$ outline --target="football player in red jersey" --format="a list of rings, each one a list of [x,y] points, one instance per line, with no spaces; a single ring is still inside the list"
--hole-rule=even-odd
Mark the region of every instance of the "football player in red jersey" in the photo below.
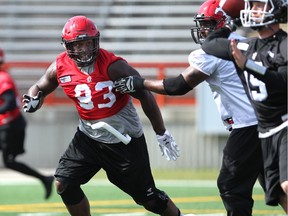
[[[251,28],[257,31],[258,37],[248,38],[246,40],[238,41],[234,39],[228,40],[227,36],[233,31],[230,24],[210,34],[201,47],[205,52],[234,62],[239,76],[249,99],[255,110],[258,121],[258,129],[262,147],[264,166],[264,173],[266,189],[266,205],[276,206],[279,202],[287,214],[288,212],[288,203],[287,199],[288,195],[287,130],[288,123],[287,104],[287,32],[280,28],[280,23],[287,23],[287,12],[288,0],[244,0],[245,4],[245,8],[241,10],[240,17],[243,26]]]
[[[25,104],[23,107],[25,112],[34,112],[41,107],[44,98],[60,85],[68,97],[73,100],[79,115],[79,126],[69,146],[62,156],[55,173],[57,190],[69,212],[73,216],[90,216],[89,202],[80,186],[86,183],[101,169],[105,170],[109,181],[131,196],[137,204],[141,205],[150,212],[165,216],[178,216],[182,214],[165,192],[156,188],[151,171],[147,146],[140,120],[132,103],[130,95],[116,92],[113,88],[113,81],[123,77],[131,75],[140,76],[138,72],[127,63],[123,58],[116,56],[112,53],[99,47],[100,32],[92,21],[84,16],[74,16],[67,21],[62,32],[62,39],[66,52],[61,53],[51,65],[46,72],[28,91],[23,100]],[[179,155],[179,149],[173,138],[165,128],[160,111],[154,98],[150,92],[145,90],[130,94],[140,100],[142,108],[149,119],[156,134],[160,148],[168,160],[176,160]],[[104,128],[92,129],[91,125],[99,123],[103,122],[113,127],[122,134],[128,135],[132,138],[129,144],[125,144]]]
[[[23,163],[17,162],[16,159],[17,155],[24,154],[24,142],[25,136],[26,122],[21,112],[20,103],[16,86],[12,78],[7,71],[3,70],[2,66],[4,62],[4,51],[0,48],[0,148],[3,153],[3,159],[5,167],[19,172],[39,179],[43,184],[46,191],[45,195],[45,199],[47,199],[51,196],[52,185],[54,178],[53,176],[45,176]]]

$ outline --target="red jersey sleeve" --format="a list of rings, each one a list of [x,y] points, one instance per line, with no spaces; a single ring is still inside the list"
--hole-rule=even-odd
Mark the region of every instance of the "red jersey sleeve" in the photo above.
[[[18,92],[15,84],[14,81],[8,73],[9,72],[4,71],[0,71],[0,95],[2,95],[5,91],[10,90],[14,91],[15,97],[16,95],[15,101],[16,99],[18,103]],[[8,110],[7,112],[0,114],[0,126],[4,125],[9,123],[15,119],[20,115],[20,111],[19,107],[16,107],[16,108],[12,110]],[[0,107],[4,102],[1,96],[0,98]]]
[[[2,93],[10,89],[14,90],[15,88],[14,82],[8,73],[4,71],[1,71],[0,74],[0,94],[4,94]]]

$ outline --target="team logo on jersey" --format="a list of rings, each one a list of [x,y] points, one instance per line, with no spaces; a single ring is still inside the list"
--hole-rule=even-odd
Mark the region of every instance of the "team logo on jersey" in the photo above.
[[[88,76],[87,78],[87,82],[90,83],[92,80],[91,76]]]
[[[68,76],[60,77],[60,82],[63,83],[71,82],[71,76],[70,75],[66,75]]]

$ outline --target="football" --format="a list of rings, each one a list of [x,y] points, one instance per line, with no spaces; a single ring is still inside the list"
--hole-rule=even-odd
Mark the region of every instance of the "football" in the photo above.
[[[239,18],[240,16],[240,12],[243,8],[244,10],[244,0],[220,0],[219,5],[227,15],[229,15],[232,19]]]

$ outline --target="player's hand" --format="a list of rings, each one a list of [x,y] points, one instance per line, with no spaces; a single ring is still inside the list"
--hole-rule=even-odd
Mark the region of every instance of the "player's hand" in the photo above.
[[[116,89],[116,93],[117,92],[123,93],[122,94],[135,92],[136,90],[143,89],[144,87],[144,79],[138,76],[129,76],[127,77],[121,78],[115,81],[114,82],[114,88]]]
[[[26,112],[30,112],[30,113],[34,112],[39,108],[42,103],[43,96],[43,92],[41,91],[39,91],[37,95],[33,97],[30,96],[26,94],[23,95],[23,100],[22,100],[24,103],[23,108],[25,113]]]
[[[231,39],[231,42],[230,42],[232,50],[232,54],[237,65],[240,69],[244,70],[246,61],[247,61],[246,57],[243,55],[241,51],[237,48],[237,44],[235,40],[236,39]]]
[[[235,18],[237,19],[227,19],[225,23],[225,26],[231,30],[231,32],[238,30],[236,29],[242,26],[242,23],[240,18]]]
[[[158,142],[160,149],[162,153],[162,156],[165,155],[167,160],[170,161],[171,159],[175,161],[177,160],[177,159],[180,155],[180,150],[174,139],[170,133],[166,130],[164,134],[162,135],[156,135],[157,137]]]

